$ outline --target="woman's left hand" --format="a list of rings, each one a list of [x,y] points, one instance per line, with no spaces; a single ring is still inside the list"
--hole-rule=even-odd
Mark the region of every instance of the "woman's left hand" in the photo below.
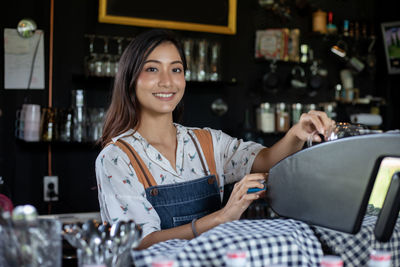
[[[335,126],[335,121],[329,118],[326,113],[321,111],[312,110],[307,113],[302,114],[298,123],[292,127],[292,131],[297,138],[303,141],[307,141],[307,139],[312,133],[316,131],[320,134],[326,137],[327,132]],[[319,135],[314,135],[314,140],[312,141],[318,142],[322,141]]]

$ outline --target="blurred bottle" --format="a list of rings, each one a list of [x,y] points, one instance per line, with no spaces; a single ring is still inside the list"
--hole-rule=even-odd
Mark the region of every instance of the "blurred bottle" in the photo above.
[[[327,30],[328,34],[336,34],[337,32],[337,28],[335,24],[333,24],[333,14],[332,12],[328,12],[328,21]]]
[[[300,117],[302,113],[303,105],[300,103],[296,103],[292,104],[292,115],[291,117],[292,121],[292,125],[295,125],[300,119]]]
[[[290,119],[289,114],[288,105],[284,103],[278,103],[276,107],[276,121],[275,119],[276,126],[275,128],[277,132],[285,132],[289,130],[290,124]]]
[[[57,109],[48,107],[46,108],[42,108],[41,125],[41,140],[43,141],[50,142],[56,140],[57,131],[56,130],[56,118],[55,120],[56,114],[56,110]]]
[[[347,36],[345,37],[349,36],[349,20],[344,20],[343,25],[343,36]]]
[[[73,111],[70,107],[69,109],[61,110],[63,111],[59,113],[59,140],[65,142],[71,142],[73,133],[72,131],[73,121]]]
[[[84,90],[80,89],[76,90],[72,90],[72,98],[73,120],[73,136],[72,140],[76,142],[85,142],[87,138],[87,113],[85,103],[85,94]]]

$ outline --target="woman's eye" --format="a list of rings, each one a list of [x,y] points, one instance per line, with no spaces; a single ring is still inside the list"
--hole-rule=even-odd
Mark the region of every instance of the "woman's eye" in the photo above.
[[[146,71],[149,72],[153,72],[157,71],[157,69],[153,67],[150,67],[146,68]]]
[[[174,67],[173,72],[180,73],[182,72],[182,69],[180,68],[175,68]]]

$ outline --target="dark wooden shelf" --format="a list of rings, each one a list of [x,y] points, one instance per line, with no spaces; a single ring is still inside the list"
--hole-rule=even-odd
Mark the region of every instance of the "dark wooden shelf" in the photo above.
[[[49,145],[61,147],[63,146],[74,147],[94,148],[100,148],[100,145],[95,142],[79,142],[73,141],[69,142],[65,141],[26,141],[22,139],[17,138],[17,143],[26,146],[45,146]]]

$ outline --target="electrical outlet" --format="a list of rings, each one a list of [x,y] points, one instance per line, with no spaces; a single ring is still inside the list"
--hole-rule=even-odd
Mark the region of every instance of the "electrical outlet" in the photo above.
[[[59,191],[58,176],[44,176],[43,185],[43,191],[44,201],[47,202],[54,201],[58,201],[59,199],[58,195]]]

